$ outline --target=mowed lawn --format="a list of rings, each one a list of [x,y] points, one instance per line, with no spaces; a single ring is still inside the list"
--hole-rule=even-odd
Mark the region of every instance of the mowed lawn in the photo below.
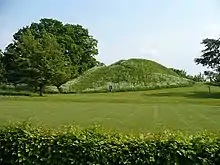
[[[162,131],[166,129],[173,130],[178,130],[195,132],[207,129],[209,131],[220,131],[220,88],[216,87],[211,88],[212,93],[208,94],[208,88],[203,85],[197,85],[193,87],[156,90],[137,92],[108,93],[102,94],[70,94],[48,95],[44,97],[0,97],[0,124],[3,124],[9,121],[25,120],[29,118],[33,123],[43,123],[49,126],[57,127],[58,126],[75,123],[76,125],[87,126],[94,124],[100,124],[107,128],[120,130],[121,131],[144,132],[153,132]]]

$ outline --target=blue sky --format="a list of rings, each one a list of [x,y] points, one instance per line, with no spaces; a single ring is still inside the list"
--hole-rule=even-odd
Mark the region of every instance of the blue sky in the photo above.
[[[12,35],[20,28],[45,17],[58,19],[65,23],[81,24],[86,28],[88,28],[90,32],[99,42],[99,52],[98,59],[107,64],[112,63],[121,59],[136,58],[144,58],[156,61],[168,67],[173,67],[187,70],[188,73],[195,74],[205,69],[201,66],[196,66],[192,60],[199,55],[203,47],[200,43],[204,38],[217,38],[220,34],[220,0],[135,0],[61,0],[0,0],[0,48],[3,49],[6,45],[12,41]]]

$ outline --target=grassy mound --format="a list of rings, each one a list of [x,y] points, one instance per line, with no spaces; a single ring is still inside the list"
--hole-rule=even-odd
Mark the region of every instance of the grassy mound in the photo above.
[[[189,86],[193,84],[193,82],[187,79],[183,78],[178,75],[173,71],[155,62],[149,60],[141,59],[131,59],[127,60],[121,60],[109,66],[95,67],[86,72],[78,78],[68,82],[60,87],[64,93],[87,92],[108,92],[108,86],[112,85],[114,91],[130,91],[143,90],[163,88],[178,87]]]

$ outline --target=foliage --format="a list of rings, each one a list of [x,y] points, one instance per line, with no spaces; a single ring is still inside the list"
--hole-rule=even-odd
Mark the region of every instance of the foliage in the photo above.
[[[173,68],[169,68],[180,76],[186,78],[187,78],[187,72],[184,70],[177,69]]]
[[[107,66],[102,62],[97,62],[97,66]]]
[[[21,53],[15,61],[17,62],[17,75],[19,75],[19,79],[17,83],[24,83],[34,87],[40,87],[40,95],[42,95],[45,86],[52,84],[59,86],[62,84],[56,81],[61,79],[65,82],[71,78],[72,66],[69,59],[69,63],[66,57],[62,54],[62,50],[53,35],[51,35],[46,32],[42,34],[42,38],[38,39],[33,36],[30,30],[29,30],[22,34],[24,35],[19,39],[23,42],[15,43],[17,48]]]
[[[203,53],[199,58],[195,58],[195,62],[197,65],[200,64],[207,67],[212,69],[213,70],[212,72],[208,71],[205,74],[210,78],[212,77],[213,79],[213,76],[217,78],[217,81],[216,79],[214,80],[215,82],[220,81],[219,77],[220,73],[220,49],[219,51],[220,43],[220,39],[209,39],[207,38],[202,41],[202,44],[204,44],[205,48],[202,52]]]
[[[93,36],[89,34],[88,29],[82,28],[84,27],[80,25],[64,24],[58,20],[52,19],[42,18],[39,23],[33,23],[29,26],[24,27],[16,32],[13,36],[14,42],[8,45],[5,50],[3,58],[3,62],[6,72],[5,76],[8,82],[16,84],[22,83],[26,83],[32,86],[39,86],[41,92],[43,90],[43,86],[48,85],[55,85],[60,91],[60,86],[72,78],[74,78],[81,74],[87,70],[97,65],[102,65],[104,64],[97,61],[94,56],[98,54],[97,45],[97,40],[93,38]],[[37,69],[35,64],[34,69],[32,68],[34,59],[36,64],[40,64]],[[44,72],[47,69],[50,73],[46,75],[42,71],[43,68]],[[32,59],[33,55],[37,58],[33,58],[32,63],[28,59]],[[58,66],[51,68],[51,64]],[[39,66],[41,69],[39,72]],[[30,69],[27,72],[27,68]],[[38,78],[36,82],[36,77]],[[56,56],[56,60],[54,59]]]
[[[115,63],[109,66],[105,66],[95,67],[86,72],[81,76],[73,80],[68,82],[61,86],[62,91],[66,93],[77,92],[108,92],[108,85],[112,85],[114,91],[128,91],[143,90],[163,88],[176,87],[185,86],[189,86],[193,84],[193,82],[185,78],[180,77],[176,73],[169,69],[155,62],[147,60],[141,59],[132,59],[128,60],[122,60]]]
[[[66,55],[70,59],[74,68],[77,69],[77,73],[80,74],[86,70],[94,66],[98,63],[94,56],[98,54],[97,45],[97,40],[93,38],[93,36],[89,34],[88,29],[83,28],[83,26],[79,25],[68,24],[64,24],[58,20],[52,19],[42,18],[39,23],[33,23],[29,26],[27,26],[21,29],[13,36],[16,43],[23,43],[23,34],[30,30],[34,38],[38,39],[42,38],[45,32],[51,36],[55,37],[60,47],[62,47],[62,53]],[[16,44],[12,42],[6,49],[6,53],[8,53],[11,55],[6,60],[12,60],[17,57],[15,56],[20,54],[19,50],[16,48]],[[7,66],[7,70],[14,70],[13,65]],[[76,75],[75,71],[73,71],[72,77],[75,77]],[[67,57],[67,63],[69,61]]]
[[[5,77],[7,81],[7,82],[12,83],[15,85],[18,84],[20,78],[19,71],[19,67],[18,69],[19,64],[17,59],[19,58],[19,52],[15,49],[17,49],[15,45],[15,44],[10,43],[12,44],[10,44],[6,47],[6,51],[2,54],[4,54],[3,59],[3,64],[5,71]]]
[[[1,90],[5,90],[18,91],[32,91],[33,89],[29,86],[25,84],[20,84],[15,86],[12,84],[1,84],[0,87]]]
[[[1,48],[0,51],[0,84],[4,82],[5,81],[4,78],[4,72],[3,59],[3,54]]]
[[[4,84],[0,84],[0,95],[7,96],[34,96],[35,94],[33,93],[33,89],[29,86],[25,84],[21,84],[14,86],[15,85]]]
[[[198,82],[206,82],[205,74],[199,73],[198,75],[194,75],[192,78],[193,81]]]
[[[205,71],[204,74],[206,76],[210,83],[220,83],[220,74],[216,73],[212,71]]]
[[[186,71],[184,70],[177,69],[173,68],[169,68],[180,76],[184,78],[186,78],[193,81],[198,82],[205,82],[205,76],[204,75],[200,73],[197,75],[191,76],[193,75],[188,75]]]
[[[206,132],[193,135],[184,134],[179,132],[173,132],[165,131],[164,133],[152,134],[141,134],[137,136],[130,134],[122,134],[105,130],[98,126],[94,126],[86,129],[70,126],[55,130],[50,129],[40,126],[36,127],[28,123],[17,123],[1,128],[0,133],[0,142],[1,146],[0,151],[0,158],[1,164],[82,164],[161,164],[220,164],[220,137],[218,133],[208,133]]]
[[[55,86],[47,86],[46,85],[45,90],[44,92],[50,94],[56,94],[60,93],[60,89]]]
[[[1,90],[0,88],[0,95],[5,96],[32,96],[36,95],[30,92],[24,91],[20,91],[6,90]]]

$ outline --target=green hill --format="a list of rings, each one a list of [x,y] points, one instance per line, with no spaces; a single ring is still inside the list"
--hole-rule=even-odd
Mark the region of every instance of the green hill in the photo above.
[[[185,86],[189,86],[193,84],[193,82],[187,79],[183,78],[178,75],[173,71],[169,69],[164,66],[153,61],[142,59],[130,59],[128,60],[121,60],[111,65],[107,66],[95,67],[91,69],[86,72],[81,76],[76,79],[72,80],[61,86],[61,88],[64,93],[75,92],[104,92],[108,91],[108,86],[112,85],[114,91],[124,91],[145,90],[163,88],[178,87]]]

